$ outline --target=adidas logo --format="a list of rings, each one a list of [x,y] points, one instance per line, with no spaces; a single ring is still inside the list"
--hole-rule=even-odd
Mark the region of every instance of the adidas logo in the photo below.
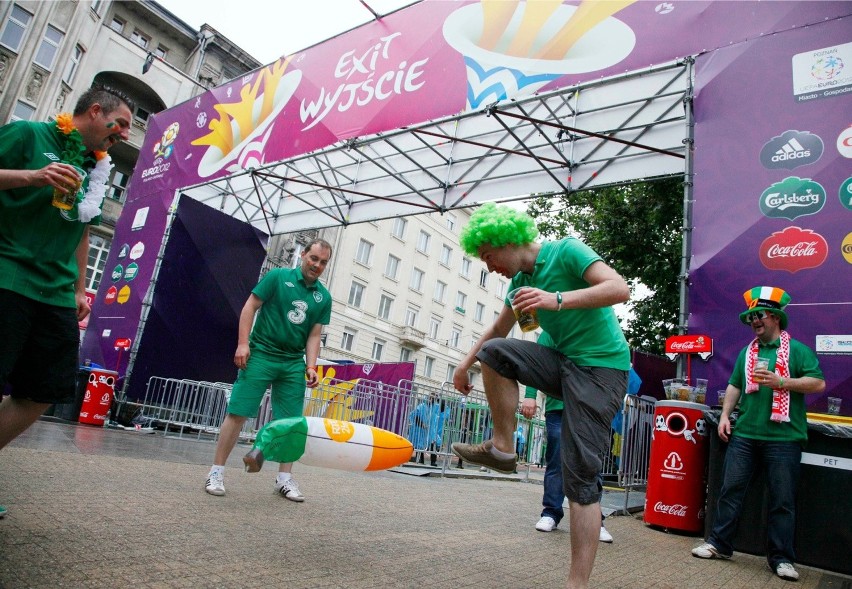
[[[811,151],[803,146],[801,144],[796,138],[791,138],[779,149],[775,152],[770,161],[777,162],[810,157],[811,155]]]

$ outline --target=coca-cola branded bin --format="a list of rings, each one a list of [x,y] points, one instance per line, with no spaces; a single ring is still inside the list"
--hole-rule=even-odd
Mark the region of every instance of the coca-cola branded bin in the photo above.
[[[709,431],[703,413],[710,408],[702,404],[683,401],[663,400],[656,403],[650,455],[644,515],[644,523],[688,532],[701,533],[704,529],[706,478]]]
[[[98,368],[92,368],[87,383],[79,416],[79,423],[103,426],[111,406],[118,373],[114,371]]]

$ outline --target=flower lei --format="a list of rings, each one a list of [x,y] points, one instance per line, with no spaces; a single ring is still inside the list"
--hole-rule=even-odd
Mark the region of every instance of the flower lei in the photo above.
[[[105,196],[110,173],[112,168],[111,159],[106,151],[94,151],[93,154],[96,160],[96,165],[89,173],[88,187],[82,201],[77,204],[78,218],[80,222],[87,223],[100,213],[101,205]],[[61,113],[56,118],[56,129],[64,139],[64,146],[60,161],[82,168],[85,150],[82,137],[74,125],[71,113]]]

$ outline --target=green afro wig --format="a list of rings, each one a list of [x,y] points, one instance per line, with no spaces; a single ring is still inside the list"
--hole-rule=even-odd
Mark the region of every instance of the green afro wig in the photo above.
[[[478,256],[479,247],[486,244],[495,247],[502,247],[508,245],[525,245],[533,242],[538,235],[538,231],[534,221],[529,215],[507,205],[496,205],[492,203],[488,203],[481,206],[471,217],[468,223],[461,232],[460,243],[464,251],[469,255]]]

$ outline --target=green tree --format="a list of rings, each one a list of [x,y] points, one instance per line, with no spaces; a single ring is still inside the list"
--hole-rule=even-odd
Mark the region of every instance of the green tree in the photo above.
[[[662,355],[666,337],[677,333],[679,305],[679,279],[682,252],[683,194],[682,177],[676,177],[620,186],[605,187],[555,196],[539,197],[529,203],[528,213],[538,220],[538,228],[544,237],[552,239],[574,236],[581,239],[601,255],[603,259],[627,280],[634,295],[631,299],[632,316],[626,320],[625,334],[631,347]],[[644,298],[635,298],[642,285],[652,292]]]

